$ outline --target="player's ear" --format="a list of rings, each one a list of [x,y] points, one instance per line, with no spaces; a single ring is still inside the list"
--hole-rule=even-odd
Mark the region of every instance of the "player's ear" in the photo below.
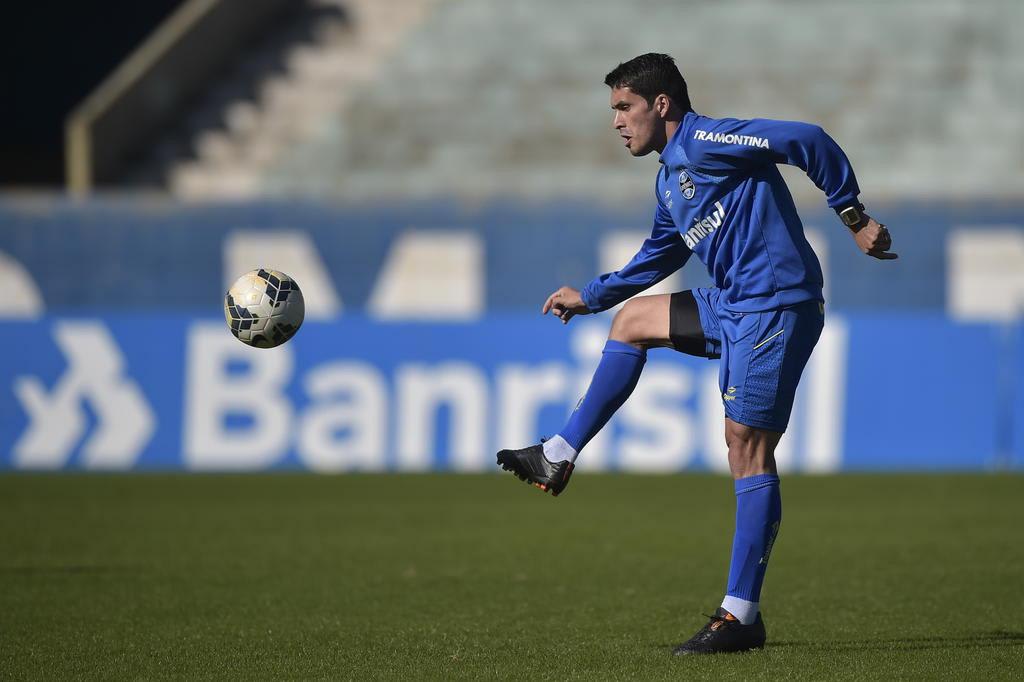
[[[665,118],[671,108],[671,101],[667,95],[663,94],[660,94],[655,97],[654,106],[655,110],[660,118]]]

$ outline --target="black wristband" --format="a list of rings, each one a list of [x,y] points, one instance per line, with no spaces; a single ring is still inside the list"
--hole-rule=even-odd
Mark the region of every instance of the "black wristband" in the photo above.
[[[864,206],[860,203],[856,203],[837,209],[837,213],[844,224],[851,229],[862,225],[864,221]]]

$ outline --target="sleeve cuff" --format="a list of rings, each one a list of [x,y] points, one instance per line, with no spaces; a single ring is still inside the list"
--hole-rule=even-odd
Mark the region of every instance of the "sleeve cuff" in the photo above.
[[[604,310],[596,300],[595,301],[594,295],[591,290],[593,282],[586,285],[581,291],[581,299],[591,313],[598,313]]]
[[[828,206],[835,211],[837,215],[843,210],[851,206],[863,207],[858,198],[859,192],[857,193],[847,194],[828,201]]]

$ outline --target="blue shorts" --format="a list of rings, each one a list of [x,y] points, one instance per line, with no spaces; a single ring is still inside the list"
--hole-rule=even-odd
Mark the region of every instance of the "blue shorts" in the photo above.
[[[727,418],[741,424],[783,433],[788,424],[801,374],[822,331],[824,320],[824,306],[819,300],[811,300],[775,310],[749,313],[730,312],[719,305],[720,290],[716,288],[700,288],[673,295],[670,330],[673,342],[678,350],[708,357],[721,357],[719,381]],[[695,306],[688,300],[691,293]],[[695,330],[699,318],[700,331]]]

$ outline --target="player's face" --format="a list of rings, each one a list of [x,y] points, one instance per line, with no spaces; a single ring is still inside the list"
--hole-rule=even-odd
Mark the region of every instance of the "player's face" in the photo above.
[[[655,150],[664,148],[664,124],[655,107],[649,105],[645,99],[631,91],[627,86],[622,88],[613,88],[611,92],[611,106],[614,112],[613,127],[623,140],[626,148],[635,157],[643,156]]]

